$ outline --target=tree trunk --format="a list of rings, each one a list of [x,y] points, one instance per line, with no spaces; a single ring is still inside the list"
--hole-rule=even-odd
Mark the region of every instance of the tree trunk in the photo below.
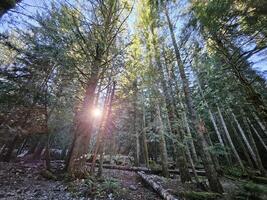
[[[158,103],[157,102],[156,108],[156,112],[158,124],[158,132],[160,139],[160,151],[161,155],[162,169],[163,176],[168,177],[169,177],[168,166],[168,159],[166,143],[165,138],[164,132],[164,128],[161,116],[160,108]]]
[[[49,145],[50,141],[50,134],[48,134],[47,137],[46,145],[45,150],[45,161],[46,169],[49,170],[51,169],[51,165],[50,163],[51,159],[50,152],[50,143]]]
[[[85,168],[86,156],[88,152],[88,149],[90,141],[92,129],[92,117],[90,112],[92,108],[94,101],[94,97],[97,84],[98,80],[98,68],[100,64],[100,60],[97,60],[92,71],[93,71],[91,79],[87,82],[86,92],[85,95],[81,111],[77,114],[78,119],[77,120],[77,126],[75,127],[74,134],[73,148],[72,149],[68,165],[68,171],[71,176],[76,177],[83,177],[88,175],[86,170]]]
[[[256,145],[256,144],[251,132],[250,127],[247,120],[244,118],[243,117],[244,124],[247,131],[248,137],[251,143],[253,150],[254,150],[257,161],[257,164],[262,175],[265,176],[266,173],[262,163],[261,157],[260,157],[257,146]]]
[[[267,130],[265,126],[260,120],[258,116],[253,112],[252,111],[253,116],[261,128],[264,134],[267,136]]]
[[[172,134],[174,134],[175,138],[175,142],[174,143],[176,147],[176,162],[181,173],[180,176],[181,176],[181,180],[182,182],[191,181],[191,179],[189,171],[187,166],[186,153],[184,141],[184,132],[182,128],[177,125],[179,123],[179,119],[182,120],[182,117],[179,112],[175,111],[174,100],[173,96],[171,95],[170,86],[168,85],[164,75],[164,70],[162,64],[160,60],[159,52],[159,48],[157,44],[155,42],[154,47],[155,53],[155,57],[157,64],[158,70],[160,75],[161,83],[165,99],[168,115],[168,120],[170,123],[170,130]]]
[[[26,137],[23,141],[19,148],[17,152],[17,156],[20,155],[25,147],[28,140],[28,137]]]
[[[142,140],[143,144],[144,156],[145,163],[147,168],[148,167],[149,169],[149,162],[148,149],[147,142],[146,133],[146,129],[145,131],[146,125],[145,106],[144,101],[142,102],[143,104],[143,108],[142,106],[143,112],[143,129],[141,135]]]
[[[185,98],[188,114],[190,122],[190,126],[192,129],[192,133],[194,138],[196,139],[195,144],[199,152],[205,168],[206,173],[207,171],[207,176],[211,190],[214,192],[222,193],[223,189],[218,177],[218,175],[214,166],[212,162],[212,159],[210,154],[208,150],[208,146],[206,142],[204,136],[204,132],[206,132],[202,129],[205,129],[204,124],[197,120],[197,115],[193,105],[192,97],[191,96],[189,87],[189,83],[186,76],[184,66],[181,59],[179,50],[176,41],[174,33],[173,26],[169,17],[167,8],[165,8],[165,12],[169,28],[176,57],[182,82]]]
[[[226,125],[220,109],[217,105],[217,107],[220,119],[224,129],[226,136],[227,139],[233,152],[235,157],[237,160],[239,164],[243,171],[244,169],[245,171],[245,168],[239,155],[235,147],[231,138],[230,134]]]
[[[184,111],[184,120],[187,132],[187,136],[191,138],[188,142],[188,146],[190,146],[190,149],[192,154],[192,158],[194,163],[198,163],[198,159],[194,143],[193,144],[193,139],[189,125],[186,114]]]
[[[169,190],[165,190],[162,186],[155,182],[151,176],[147,175],[142,172],[138,172],[137,174],[141,177],[143,181],[151,187],[165,200],[179,200],[176,198],[167,191]]]
[[[247,118],[248,121],[253,131],[256,135],[258,139],[266,151],[267,153],[267,147],[261,136],[260,136],[258,132],[249,119]]]
[[[231,121],[230,124],[233,131],[233,133],[235,137],[237,140],[238,144],[241,148],[242,149],[242,153],[245,155],[246,159],[247,160],[250,167],[253,168],[254,168],[254,166],[248,151],[239,135],[235,127],[234,126],[234,125]]]
[[[134,128],[135,142],[136,146],[135,159],[135,166],[139,166],[140,164],[140,142],[139,138],[138,123],[138,113],[137,115],[138,109],[137,103],[138,99],[138,94],[137,79],[135,79],[133,83],[133,96],[134,100],[133,104],[134,112]]]
[[[258,165],[256,156],[248,140],[247,139],[247,138],[243,130],[236,117],[234,113],[232,111],[231,114],[234,120],[237,125],[239,131],[241,135],[243,140],[249,151],[249,152],[257,166],[258,167],[259,167]]]

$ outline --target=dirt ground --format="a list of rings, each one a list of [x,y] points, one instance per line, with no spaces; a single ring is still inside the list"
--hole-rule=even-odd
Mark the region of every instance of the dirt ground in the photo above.
[[[91,185],[87,183],[87,180],[82,180],[70,182],[63,180],[58,181],[56,180],[49,180],[41,175],[43,170],[42,163],[6,163],[0,162],[0,199],[13,200],[37,199],[44,200],[48,199],[51,200],[72,200],[77,199],[81,200],[90,199],[101,199],[140,200],[156,200],[161,199],[158,195],[148,188],[143,185],[139,177],[133,172],[114,170],[104,170],[103,175],[103,180]]]

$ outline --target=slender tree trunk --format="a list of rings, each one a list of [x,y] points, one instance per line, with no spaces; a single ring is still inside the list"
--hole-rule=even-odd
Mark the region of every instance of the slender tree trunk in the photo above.
[[[166,143],[164,133],[164,128],[161,116],[160,108],[158,102],[156,105],[156,112],[158,124],[158,132],[160,139],[160,151],[161,155],[162,169],[163,176],[168,177],[169,177],[168,166],[168,159]]]
[[[98,176],[101,176],[102,174],[104,150],[106,141],[106,136],[108,132],[108,124],[110,120],[112,104],[115,91],[115,88],[116,82],[113,82],[113,83],[112,87],[108,89],[107,94],[104,105],[105,105],[104,107],[105,113],[104,111],[103,117],[101,121],[101,125],[99,129],[99,140],[97,145],[96,143],[96,149],[95,151],[91,169],[91,175],[94,171],[94,168],[96,157],[99,152],[100,156],[100,163],[98,171]]]
[[[43,137],[37,146],[33,154],[32,159],[33,160],[37,160],[41,159],[42,153],[45,147],[45,142]]]
[[[142,126],[143,124],[142,136],[141,134],[143,144],[144,156],[145,163],[147,168],[149,168],[149,162],[148,149],[146,135],[146,129],[145,131],[146,125],[146,118],[144,99],[143,101],[143,108],[142,106],[143,112],[143,122]]]
[[[190,149],[192,154],[192,158],[194,163],[198,163],[198,159],[194,143],[193,144],[193,139],[189,125],[186,114],[184,111],[184,120],[187,132],[187,136],[191,139],[188,142],[189,147],[190,145]]]
[[[211,152],[210,155],[211,153],[211,157],[216,170],[219,174],[222,174],[222,172],[217,156]],[[207,134],[204,134],[205,140],[206,138],[207,144],[210,146],[208,147],[212,147],[213,146],[209,133],[205,133]]]
[[[103,168],[104,153],[104,143],[102,147],[101,146],[100,155],[99,166],[97,174],[98,177],[101,177],[102,176]]]
[[[267,130],[265,126],[260,120],[258,116],[253,112],[252,111],[253,116],[261,128],[264,134],[267,136]]]
[[[0,152],[0,159],[2,157],[4,150],[5,152],[6,144],[5,144],[1,147]]]
[[[262,163],[261,157],[260,157],[257,146],[256,145],[255,141],[252,135],[248,122],[245,118],[243,118],[244,124],[247,131],[248,136],[249,140],[251,143],[251,145],[255,153],[256,158],[257,160],[257,164],[262,175],[265,176],[266,173]]]
[[[19,148],[17,152],[17,156],[20,155],[25,147],[28,140],[28,137],[26,137],[23,141]]]
[[[245,144],[247,147],[249,151],[249,152],[257,166],[259,167],[258,165],[256,156],[248,140],[247,139],[247,138],[243,130],[236,117],[234,113],[232,111],[231,114],[236,124]]]
[[[191,127],[193,131],[192,132],[193,135],[196,140],[195,142],[199,152],[204,165],[211,190],[214,192],[222,193],[223,189],[218,177],[215,167],[213,164],[212,159],[210,153],[207,148],[208,146],[205,140],[204,135],[205,131],[204,130],[205,128],[203,123],[197,120],[197,115],[193,105],[192,97],[191,96],[189,87],[189,83],[186,76],[184,66],[181,59],[179,49],[177,44],[176,41],[172,24],[166,8],[165,7],[165,12],[170,32],[175,53],[180,74],[182,81],[188,114],[190,122],[190,127]]]
[[[254,166],[248,151],[239,135],[233,123],[234,122],[230,122],[231,127],[233,131],[233,133],[237,141],[239,146],[241,147],[242,151],[242,152],[245,156],[248,163],[251,168],[254,168]]]
[[[134,101],[133,105],[134,111],[134,126],[135,142],[136,146],[135,159],[135,166],[140,166],[140,142],[139,138],[138,123],[138,113],[137,115],[138,109],[137,103],[138,99],[138,91],[137,84],[137,80],[138,79],[134,80],[133,85],[133,89]]]
[[[245,171],[245,168],[239,155],[234,145],[231,137],[227,127],[226,125],[220,109],[221,108],[217,107],[220,119],[224,129],[226,136],[227,139],[233,152],[235,157],[237,160],[239,164],[243,171],[244,169]]]
[[[48,134],[47,137],[46,145],[45,150],[45,161],[46,169],[49,170],[51,169],[51,165],[50,163],[51,159],[50,152],[50,134]]]
[[[266,151],[267,153],[267,147],[261,136],[260,136],[258,132],[249,119],[247,118],[248,121],[253,131],[256,135],[258,139]]]

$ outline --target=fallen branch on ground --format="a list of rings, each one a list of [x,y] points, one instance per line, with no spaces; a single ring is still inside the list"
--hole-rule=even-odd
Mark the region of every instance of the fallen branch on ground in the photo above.
[[[129,171],[139,172],[142,171],[146,173],[153,174],[159,174],[163,171],[161,170],[155,170],[149,169],[145,167],[130,167],[126,166],[112,165],[103,165],[103,168],[109,169],[113,169]],[[205,171],[203,170],[196,170],[197,174],[200,176],[205,176]],[[180,174],[179,170],[169,170],[169,173],[174,174]],[[193,173],[191,169],[190,172],[191,173]]]
[[[160,185],[158,183],[154,182],[152,177],[148,175],[147,175],[143,172],[137,172],[137,173],[142,179],[142,180],[155,190],[163,199],[168,200],[179,200],[172,195]]]

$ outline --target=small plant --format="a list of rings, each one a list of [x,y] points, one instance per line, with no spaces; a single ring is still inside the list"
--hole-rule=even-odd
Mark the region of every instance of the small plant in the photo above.
[[[224,171],[225,174],[231,176],[241,178],[239,177],[243,177],[249,175],[245,172],[239,167],[227,167],[229,168],[225,168]]]
[[[101,185],[103,189],[104,190],[108,192],[109,193],[110,193],[113,192],[111,193],[117,192],[115,191],[119,189],[119,184],[117,180],[112,178],[109,179],[106,179]]]

